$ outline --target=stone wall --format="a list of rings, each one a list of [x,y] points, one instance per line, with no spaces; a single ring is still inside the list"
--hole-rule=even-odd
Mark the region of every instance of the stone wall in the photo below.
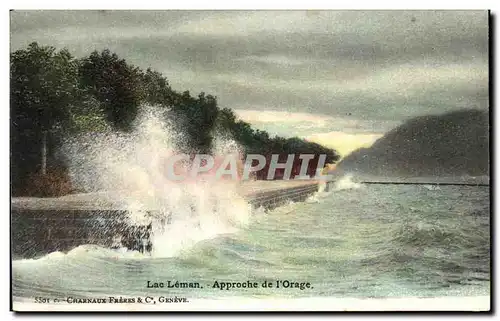
[[[11,212],[11,238],[13,259],[38,257],[56,251],[66,252],[82,244],[96,244],[107,248],[122,247],[149,253],[152,245],[149,239],[151,229],[151,225],[135,226],[130,225],[126,219],[127,213],[125,209],[114,209],[109,206],[89,206],[90,200],[96,200],[90,194],[81,196],[79,201],[64,201],[60,199],[12,199]],[[318,191],[318,184],[304,183],[288,188],[282,188],[269,191],[254,192],[246,197],[253,207],[258,208],[273,209],[290,201],[299,202]],[[85,201],[86,196],[89,200]]]

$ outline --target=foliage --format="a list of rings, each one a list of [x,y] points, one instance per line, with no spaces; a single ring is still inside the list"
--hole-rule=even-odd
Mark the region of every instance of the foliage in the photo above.
[[[105,50],[100,53],[96,51],[92,52],[88,58],[82,60],[80,68],[81,82],[85,89],[93,95],[102,105],[108,120],[114,127],[120,130],[130,130],[132,121],[136,117],[141,99],[140,83],[141,79],[139,69],[126,63],[124,59],[120,59],[115,53],[111,53],[109,50]]]
[[[172,89],[166,77],[160,73],[149,68],[144,71],[107,50],[100,52],[95,51],[82,59],[75,59],[66,48],[58,51],[53,47],[32,43],[27,48],[11,53],[10,71],[11,85],[11,158],[12,190],[14,194],[27,193],[26,184],[38,173],[41,162],[41,137],[48,132],[48,153],[49,169],[63,166],[55,155],[56,150],[65,136],[82,133],[110,130],[126,131],[130,130],[142,104],[154,105],[168,110],[187,137],[181,147],[184,152],[198,152],[207,153],[211,150],[214,133],[224,133],[233,138],[245,149],[245,153],[273,154],[328,154],[327,163],[336,162],[339,157],[335,151],[298,138],[269,137],[268,133],[254,129],[247,123],[238,119],[231,109],[218,107],[217,98],[202,92],[196,96],[192,96],[189,91],[177,92]],[[48,180],[37,176],[37,182]]]

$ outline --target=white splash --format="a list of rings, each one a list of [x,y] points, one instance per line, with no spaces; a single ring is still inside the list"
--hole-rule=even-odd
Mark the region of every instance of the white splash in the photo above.
[[[357,189],[362,188],[365,186],[363,184],[359,183],[357,183],[352,180],[353,176],[352,174],[348,174],[336,181],[333,190],[336,191],[350,189]]]
[[[435,185],[424,185],[422,186],[428,190],[432,191],[437,190],[441,190],[441,188],[439,186]]]
[[[118,134],[111,132],[83,136],[66,144],[65,152],[70,162],[70,173],[73,184],[87,192],[110,191],[119,196],[119,202],[128,209],[130,222],[142,224],[151,222],[153,235],[151,239],[153,244],[152,255],[162,257],[175,256],[182,250],[190,247],[200,240],[211,238],[224,233],[232,233],[248,223],[251,207],[245,200],[236,193],[237,180],[211,180],[210,182],[201,180],[172,181],[167,179],[165,173],[165,163],[167,158],[180,153],[175,142],[181,142],[184,138],[181,133],[173,130],[171,124],[176,120],[168,118],[167,112],[153,107],[142,107],[132,132],[125,134]],[[216,139],[214,156],[240,152],[239,148],[234,141]]]

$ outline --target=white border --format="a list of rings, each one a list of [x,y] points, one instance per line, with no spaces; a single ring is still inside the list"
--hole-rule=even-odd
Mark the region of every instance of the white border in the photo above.
[[[476,1],[433,1],[429,0],[415,1],[411,3],[398,1],[346,1],[336,2],[324,0],[294,1],[268,1],[264,0],[246,1],[219,1],[186,0],[175,3],[159,1],[115,1],[113,4],[105,3],[101,1],[73,1],[69,3],[65,1],[49,0],[41,2],[34,0],[24,1],[12,1],[10,8],[21,9],[106,9],[147,9],[151,10],[166,9],[199,9],[211,10],[215,9],[240,10],[246,9],[251,10],[257,9],[264,10],[288,10],[311,9],[359,10],[388,9],[408,10],[415,9],[427,10],[428,9],[453,9],[457,10],[472,9],[481,10],[491,8],[495,2],[482,0]]]
[[[493,9],[494,13],[499,1],[486,1],[482,0],[470,1],[436,1],[422,0],[411,3],[398,1],[353,1],[334,3],[326,0],[292,1],[266,1],[257,0],[244,2],[224,1],[200,1],[186,0],[177,3],[167,2],[128,1],[124,0],[111,4],[90,0],[79,3],[74,2],[48,0],[43,2],[31,0],[33,1],[7,1],[1,3],[7,6],[0,12],[3,42],[2,58],[0,64],[4,82],[2,88],[3,105],[1,119],[5,123],[1,128],[0,139],[4,153],[1,166],[3,182],[2,187],[2,204],[5,212],[3,216],[4,222],[1,226],[3,230],[1,234],[5,239],[1,243],[2,255],[8,261],[9,253],[9,233],[8,214],[10,190],[9,179],[9,141],[8,130],[9,126],[8,75],[9,14],[7,9],[122,9],[226,9],[333,9],[437,9]],[[1,293],[2,311],[9,311],[9,298],[8,285],[10,281],[9,268],[10,262],[3,262],[4,289]],[[500,143],[497,138],[494,148],[498,149]],[[498,117],[500,113],[496,112],[495,123],[499,123]],[[498,219],[495,219],[494,231],[498,224]],[[99,319],[101,317],[94,315],[90,317]],[[8,314],[9,319],[13,318],[13,314]],[[498,51],[496,51],[495,58],[498,58]],[[496,85],[493,91],[497,94]],[[494,198],[500,195],[495,192]],[[495,274],[498,278],[498,269]],[[176,316],[167,316],[172,319]],[[495,162],[497,169],[499,164]]]
[[[445,308],[454,311],[488,311],[490,306],[489,296],[481,296],[479,297],[462,297],[454,298],[450,297],[434,298],[399,298],[377,299],[341,298],[323,298],[285,299],[277,299],[273,298],[267,299],[243,298],[211,299],[206,300],[200,299],[191,299],[189,303],[148,304],[40,304],[15,302],[14,309],[20,311],[24,310],[31,311],[90,311],[196,311],[313,311],[321,311],[332,312],[353,311],[357,312],[368,311],[385,311],[389,310],[400,311],[441,311]]]

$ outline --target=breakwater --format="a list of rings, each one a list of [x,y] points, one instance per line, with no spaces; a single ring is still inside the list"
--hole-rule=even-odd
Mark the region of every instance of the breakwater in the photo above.
[[[152,246],[150,238],[151,234],[151,224],[131,224],[127,217],[127,208],[123,202],[112,200],[120,200],[119,195],[112,195],[108,193],[84,193],[55,198],[11,198],[11,247],[13,259],[38,257],[56,251],[64,252],[83,244],[94,244],[110,248],[126,248],[143,252],[149,252]],[[272,209],[291,201],[296,202],[304,201],[307,197],[318,191],[320,184],[315,181],[254,181],[242,183],[238,192],[255,208]],[[146,211],[146,215],[154,215],[154,208]],[[332,182],[327,182],[323,187],[326,191]]]

